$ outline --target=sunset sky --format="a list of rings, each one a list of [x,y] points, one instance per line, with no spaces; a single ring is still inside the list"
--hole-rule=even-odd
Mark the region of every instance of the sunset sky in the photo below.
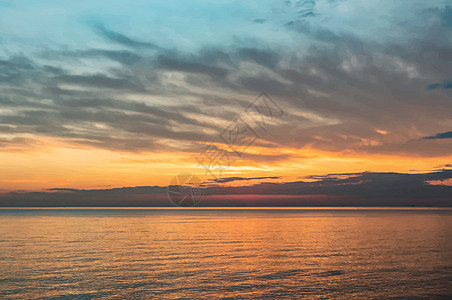
[[[360,177],[364,174],[423,174],[421,185],[451,186],[452,150],[452,7],[450,1],[393,1],[332,0],[180,1],[60,1],[43,0],[39,1],[0,1],[0,192],[8,194],[12,191],[30,192],[57,189],[92,190],[142,186],[167,186],[178,173],[194,173],[209,186],[246,186],[265,183],[314,182],[328,178]],[[238,123],[248,130],[244,135],[246,147],[236,148],[224,139]],[[208,159],[212,151],[227,156],[227,165],[216,162],[207,173],[199,161]],[[271,106],[271,116],[254,111],[253,103],[259,108]]]

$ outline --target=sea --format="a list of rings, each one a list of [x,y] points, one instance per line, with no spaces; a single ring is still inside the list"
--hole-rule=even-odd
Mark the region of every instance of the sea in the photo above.
[[[53,208],[1,208],[0,213],[0,299],[452,299],[452,209],[447,208]]]

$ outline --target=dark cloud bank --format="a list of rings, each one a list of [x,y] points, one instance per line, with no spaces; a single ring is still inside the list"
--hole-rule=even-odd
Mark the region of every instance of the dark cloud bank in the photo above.
[[[452,186],[437,184],[452,178],[452,170],[442,170],[436,172],[417,174],[389,173],[379,173],[369,172],[349,174],[333,174],[322,176],[311,176],[308,181],[302,181],[282,183],[262,183],[250,186],[240,187],[224,187],[213,185],[205,187],[200,206],[339,206],[452,206]],[[166,194],[168,187],[150,186],[142,187],[129,187],[109,189],[87,190],[71,189],[53,189],[43,192],[10,192],[0,196],[0,207],[46,207],[51,206],[88,207],[157,207],[172,206]],[[229,181],[226,177],[224,182]]]

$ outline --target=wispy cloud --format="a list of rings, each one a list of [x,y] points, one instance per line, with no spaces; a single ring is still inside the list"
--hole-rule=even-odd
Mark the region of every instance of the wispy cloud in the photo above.
[[[281,177],[275,176],[270,176],[266,177],[231,177],[221,178],[211,179],[211,181],[218,183],[224,183],[236,181],[245,181],[254,180],[273,179],[278,179]]]
[[[98,34],[102,37],[112,42],[127,46],[134,48],[142,48],[140,47],[155,49],[160,49],[160,47],[153,43],[149,42],[143,42],[135,40],[127,36],[117,32],[108,29],[102,23],[98,22],[93,22],[91,25],[94,30]]]
[[[0,104],[6,109],[0,122],[16,135],[27,133],[66,138],[68,142],[84,143],[99,147],[136,152],[159,147],[157,141],[162,138],[192,142],[194,148],[197,142],[212,139],[213,130],[222,130],[204,122],[202,117],[187,117],[192,114],[213,116],[218,119],[218,124],[231,118],[231,110],[239,111],[232,105],[231,98],[249,98],[265,90],[275,97],[288,113],[283,121],[274,128],[283,135],[263,137],[273,144],[296,148],[308,145],[322,150],[393,154],[411,152],[421,155],[432,148],[426,140],[411,148],[412,140],[422,137],[422,132],[441,131],[450,105],[441,94],[431,98],[430,90],[448,86],[448,82],[428,85],[427,91],[422,89],[426,82],[445,77],[449,69],[442,61],[451,45],[438,34],[432,35],[428,29],[447,34],[443,21],[449,7],[427,10],[423,7],[426,23],[424,31],[418,31],[415,44],[408,39],[392,40],[383,33],[378,41],[351,31],[337,30],[334,25],[339,19],[320,25],[316,19],[327,13],[313,1],[291,1],[280,4],[279,17],[286,16],[294,25],[289,29],[279,28],[286,35],[295,35],[301,39],[308,38],[309,47],[299,52],[297,45],[288,45],[284,48],[258,36],[252,40],[239,37],[225,45],[200,44],[188,51],[179,46],[163,47],[161,36],[134,34],[135,38],[129,36],[130,30],[119,33],[97,19],[87,24],[97,34],[91,39],[102,38],[95,47],[52,47],[24,55],[5,56],[0,63],[0,76],[4,93]],[[327,4],[333,11],[337,7],[351,5],[345,1]],[[382,128],[391,133],[383,137],[375,134],[374,128]],[[437,150],[435,155],[443,155],[448,151],[446,146],[436,145]],[[407,18],[402,28],[415,28],[416,23]],[[202,104],[217,98],[217,106],[206,107]],[[335,119],[337,125],[321,124],[320,120]],[[309,119],[299,116],[307,112],[319,118]],[[413,117],[423,110],[423,119]],[[418,58],[435,52],[426,59]],[[437,45],[428,50],[425,45]],[[101,131],[93,123],[102,125]],[[255,26],[268,26],[258,22]]]

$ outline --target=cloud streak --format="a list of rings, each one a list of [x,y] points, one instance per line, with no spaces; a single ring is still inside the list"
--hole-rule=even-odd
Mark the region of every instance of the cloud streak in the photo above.
[[[242,177],[233,177],[219,178],[211,179],[211,181],[218,183],[226,183],[236,181],[245,181],[254,180],[273,179],[278,179],[281,177],[275,176],[269,176],[267,177],[248,177],[250,178]]]
[[[452,131],[448,131],[448,132],[441,133],[435,134],[437,135],[425,137],[425,139],[448,139],[452,138]]]

